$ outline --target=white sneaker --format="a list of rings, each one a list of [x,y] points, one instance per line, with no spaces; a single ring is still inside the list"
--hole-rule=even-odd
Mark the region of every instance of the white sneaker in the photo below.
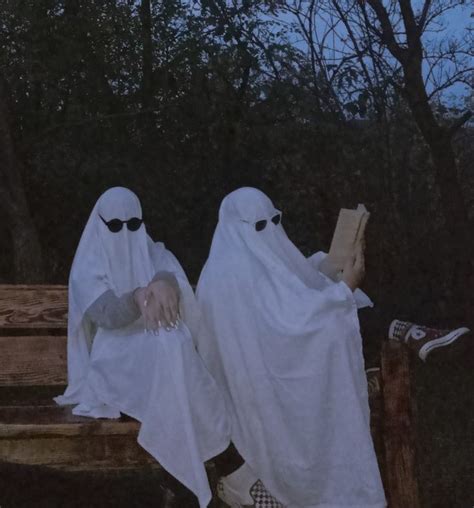
[[[275,499],[267,490],[261,481],[254,474],[248,465],[245,462],[240,468],[233,473],[225,477],[220,478],[217,485],[217,493],[218,497],[227,507],[234,508],[284,508],[284,506]]]
[[[226,507],[233,508],[286,508],[282,504],[275,499],[266,489],[261,481],[259,480],[252,486],[249,492],[252,502],[251,504],[241,504],[241,495],[237,492],[228,486],[223,478],[221,478],[218,483],[217,488],[217,494],[220,500],[224,503]]]

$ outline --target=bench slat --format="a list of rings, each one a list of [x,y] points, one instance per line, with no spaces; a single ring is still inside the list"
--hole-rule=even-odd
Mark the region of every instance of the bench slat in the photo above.
[[[60,286],[34,285],[30,286],[0,285],[0,329],[63,329],[67,327],[67,286]]]
[[[0,440],[0,461],[26,465],[37,465],[77,470],[116,469],[123,469],[141,467],[148,465],[159,467],[157,461],[141,448],[136,441],[136,435],[104,435],[100,436],[52,437],[46,438],[4,439]]]
[[[0,387],[0,408],[5,407],[15,407],[32,406],[36,407],[47,406],[57,406],[53,399],[55,397],[59,394],[64,393],[67,386],[51,385],[49,386],[6,386]]]
[[[65,385],[67,381],[67,366],[66,349],[67,339],[63,336],[32,336],[4,337],[0,336],[0,386],[50,385]]]
[[[53,406],[0,407],[0,440],[4,438],[35,438],[43,436],[61,436],[126,435],[132,434],[136,437],[140,424],[132,418],[124,417],[116,420],[108,419],[95,419],[72,415],[71,407],[54,405]]]

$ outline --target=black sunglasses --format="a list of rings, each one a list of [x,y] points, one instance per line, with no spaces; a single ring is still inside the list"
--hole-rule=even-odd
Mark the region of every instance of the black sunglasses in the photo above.
[[[266,227],[268,222],[266,218],[258,221],[257,220],[254,224],[255,230],[258,232],[263,231]],[[281,221],[281,213],[279,213],[275,215],[269,220],[275,225],[279,225]],[[248,221],[242,220],[243,222],[247,222],[248,224]]]
[[[106,221],[103,217],[99,215],[99,216],[103,222],[108,228],[111,232],[116,233],[120,232],[125,223],[129,231],[137,231],[141,226],[144,220],[139,218],[134,217],[126,221],[123,221],[119,219],[111,219],[110,221]]]

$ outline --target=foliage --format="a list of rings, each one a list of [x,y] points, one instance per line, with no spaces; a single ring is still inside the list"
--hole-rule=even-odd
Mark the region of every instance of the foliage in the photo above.
[[[438,251],[441,244],[448,241],[449,219],[440,210],[440,190],[427,148],[396,85],[397,75],[381,67],[374,83],[375,65],[367,75],[356,54],[335,68],[317,46],[308,52],[295,42],[295,26],[281,15],[298,2],[153,1],[5,0],[0,4],[1,69],[9,86],[16,149],[24,167],[23,178],[30,208],[46,255],[47,282],[65,282],[81,230],[94,203],[101,192],[111,185],[128,185],[141,196],[151,236],[165,241],[181,260],[192,280],[196,280],[207,254],[221,198],[239,185],[255,185],[269,193],[285,214],[285,225],[290,235],[306,254],[328,246],[339,208],[365,202],[373,212],[369,238],[367,286],[378,303],[412,317],[414,305],[420,318],[430,321],[435,314],[447,322],[460,316],[449,262]],[[468,141],[458,143],[459,171],[468,181]],[[11,258],[15,254],[7,246],[0,272],[3,281],[13,280]],[[315,5],[321,8],[348,7],[334,2]],[[465,128],[459,139],[472,138],[472,130]],[[471,190],[466,186],[466,202],[469,209]],[[374,42],[380,60],[384,51]],[[463,257],[461,238],[456,251]],[[12,234],[4,227],[2,237]],[[147,8],[151,24],[146,23]]]

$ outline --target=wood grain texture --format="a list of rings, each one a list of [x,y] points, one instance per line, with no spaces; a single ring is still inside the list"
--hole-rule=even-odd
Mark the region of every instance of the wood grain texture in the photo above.
[[[51,385],[49,386],[0,386],[0,408],[5,407],[12,407],[33,406],[37,407],[46,406],[57,406],[53,399],[59,394],[63,394],[67,386]]]
[[[49,406],[11,407],[13,406],[0,407],[0,438],[35,438],[47,436],[82,436],[105,435],[138,435],[139,423],[132,418],[124,417],[115,420],[111,419],[95,419],[72,415],[71,406]]]
[[[67,327],[67,286],[61,286],[33,285],[29,286],[19,285],[0,285],[0,329],[12,329],[16,328],[27,329],[59,329],[63,329]]]
[[[410,361],[408,349],[401,344],[394,341],[385,341],[382,348],[382,370],[383,430],[386,470],[386,493],[390,508],[420,508],[419,490],[416,475],[416,466],[415,457],[416,445],[415,440],[414,401],[411,397],[410,380]]]
[[[0,461],[17,464],[50,466],[63,469],[78,469],[85,470],[102,469],[133,468],[143,466],[148,464],[158,466],[157,461],[138,445],[135,435],[118,435],[84,436],[68,437],[56,436],[36,438],[22,438],[0,439]]]
[[[66,347],[67,339],[63,336],[30,336],[6,337],[0,336],[0,386],[45,385],[64,385],[67,381],[67,366]]]

